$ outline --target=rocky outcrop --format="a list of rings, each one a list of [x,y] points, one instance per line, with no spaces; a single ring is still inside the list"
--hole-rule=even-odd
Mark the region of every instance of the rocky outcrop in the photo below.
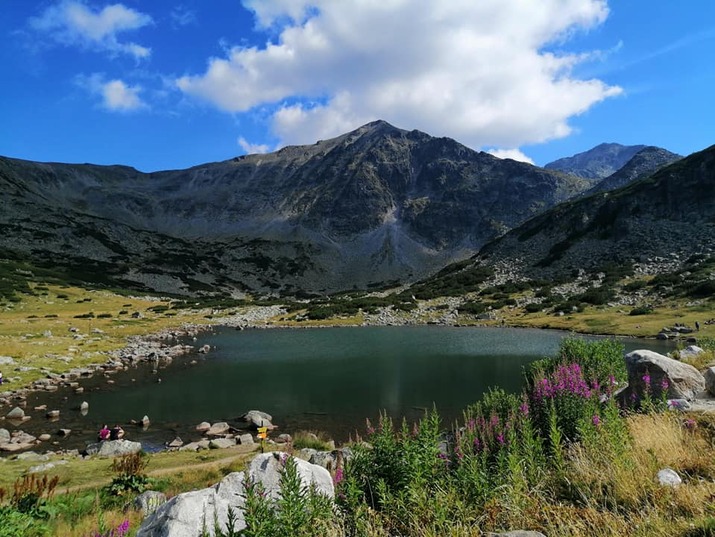
[[[122,439],[118,440],[110,440],[91,444],[86,447],[85,451],[87,455],[97,455],[101,457],[115,457],[140,452],[142,448],[141,443]]]
[[[715,397],[715,367],[708,367],[704,373],[704,377],[707,391],[710,396]]]
[[[246,478],[262,484],[268,497],[274,499],[278,497],[280,477],[286,455],[282,453],[269,453],[259,455],[252,460],[245,472],[235,472],[228,475],[217,485],[205,489],[179,494],[158,508],[155,512],[145,519],[138,531],[137,537],[194,537],[201,534],[202,526],[212,528],[215,520],[221,529],[225,529],[230,509],[236,516],[236,530],[242,530],[245,526],[242,513]],[[299,477],[306,488],[313,486],[317,492],[333,499],[334,490],[331,476],[325,469],[295,458]]]
[[[250,410],[241,417],[245,422],[256,428],[260,427],[264,427],[273,428],[272,419],[273,419],[271,415],[261,411],[257,410]]]
[[[689,365],[649,350],[637,350],[626,354],[625,358],[628,375],[628,387],[626,396],[641,399],[646,390],[657,396],[661,394],[665,387],[667,399],[682,399],[691,400],[696,398],[705,388],[705,380],[698,370]]]

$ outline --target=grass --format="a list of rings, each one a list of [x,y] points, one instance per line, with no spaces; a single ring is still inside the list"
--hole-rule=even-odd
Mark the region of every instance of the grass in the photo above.
[[[23,295],[21,301],[5,304],[0,317],[0,354],[13,357],[17,363],[12,366],[7,366],[3,372],[5,378],[18,377],[15,381],[2,387],[17,388],[28,385],[47,374],[40,369],[45,368],[59,374],[72,368],[107,361],[106,353],[126,346],[126,337],[145,334],[187,323],[209,324],[201,310],[172,310],[176,315],[168,316],[163,312],[152,311],[158,304],[168,308],[172,305],[170,300],[157,301],[146,298],[130,298],[107,291],[88,290],[79,288],[44,285],[45,291],[32,295]],[[36,369],[23,372],[13,370],[22,366]],[[93,318],[78,318],[90,312],[95,313]],[[133,312],[140,312],[141,318],[130,318]],[[125,310],[129,314],[119,314]],[[78,330],[73,333],[70,328]]]
[[[325,433],[310,431],[296,431],[292,437],[292,444],[294,449],[301,449],[305,448],[314,449],[320,451],[329,451],[334,449],[334,445]]]

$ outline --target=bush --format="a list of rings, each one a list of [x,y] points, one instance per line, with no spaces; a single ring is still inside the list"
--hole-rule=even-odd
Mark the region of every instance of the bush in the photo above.
[[[645,306],[640,306],[632,309],[629,313],[630,317],[631,316],[645,315],[653,313],[653,309],[651,306],[647,305]]]
[[[106,491],[113,496],[120,496],[129,492],[136,493],[140,493],[145,491],[149,482],[148,476],[144,473],[148,464],[148,460],[143,452],[139,452],[122,456],[115,459],[112,465],[112,470],[117,474],[106,488]]]
[[[539,303],[530,303],[525,306],[525,311],[528,313],[535,313],[539,312],[543,309],[543,305]]]

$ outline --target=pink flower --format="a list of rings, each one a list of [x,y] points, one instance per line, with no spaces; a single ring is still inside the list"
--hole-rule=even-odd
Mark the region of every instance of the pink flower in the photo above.
[[[594,426],[599,427],[601,422],[600,416],[596,414],[595,413],[592,417],[592,422]]]
[[[343,480],[344,476],[342,467],[338,467],[336,471],[333,479],[334,483],[335,486],[339,485]]]

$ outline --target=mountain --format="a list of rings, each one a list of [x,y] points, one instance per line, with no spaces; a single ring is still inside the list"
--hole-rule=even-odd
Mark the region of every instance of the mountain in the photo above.
[[[123,285],[129,283],[164,292],[193,292],[212,289],[326,292],[417,279],[457,259],[464,259],[490,240],[539,213],[586,190],[591,185],[586,180],[472,150],[448,138],[435,138],[416,130],[405,131],[378,120],[349,133],[311,145],[286,147],[271,154],[250,155],[182,170],[142,173],[130,167],[40,163],[0,157],[0,187],[4,193],[0,218],[0,249],[6,256],[25,257],[48,264],[58,264],[75,274],[104,278]]]
[[[648,146],[638,152],[621,168],[611,175],[605,178],[598,183],[590,190],[585,194],[608,191],[623,187],[632,182],[650,175],[659,169],[682,158],[682,156],[658,147],[652,146]]]
[[[545,165],[546,169],[559,171],[596,182],[613,174],[620,169],[640,151],[644,149],[644,145],[625,146],[615,143],[603,143],[589,150],[570,157],[559,159]]]
[[[578,269],[593,271],[610,264],[630,264],[634,262],[667,262],[677,264],[693,254],[713,254],[715,247],[715,145],[663,168],[650,176],[636,181],[618,190],[600,193],[564,203],[530,220],[484,247],[477,256],[478,262],[494,266],[507,266],[519,274],[537,278],[567,275]]]

